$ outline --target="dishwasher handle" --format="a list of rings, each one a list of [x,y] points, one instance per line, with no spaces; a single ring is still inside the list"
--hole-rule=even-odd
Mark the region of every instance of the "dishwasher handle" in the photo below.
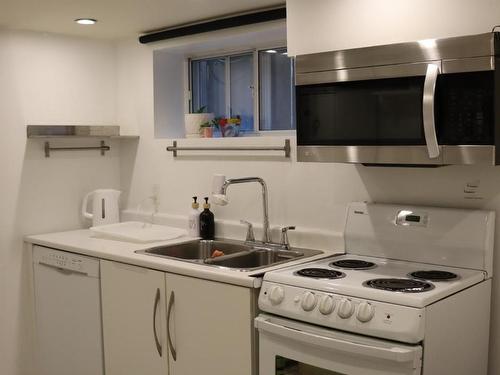
[[[51,268],[60,272],[67,275],[72,274],[78,274],[84,276],[89,276],[88,272],[81,271],[59,266],[54,264],[42,262],[41,260],[37,263],[43,266]]]

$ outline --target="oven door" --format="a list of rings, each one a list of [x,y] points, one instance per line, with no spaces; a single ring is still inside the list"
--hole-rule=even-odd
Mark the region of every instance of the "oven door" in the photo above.
[[[422,347],[418,345],[409,345],[340,332],[290,320],[262,314],[254,320],[259,332],[259,375],[408,375],[414,375],[421,374]]]

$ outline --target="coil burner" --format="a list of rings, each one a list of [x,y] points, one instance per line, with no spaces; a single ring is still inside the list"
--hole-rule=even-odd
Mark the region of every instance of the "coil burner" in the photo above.
[[[413,278],[431,281],[447,281],[454,280],[458,279],[458,275],[454,273],[445,271],[435,270],[428,270],[424,271],[416,271],[409,274],[409,276],[413,277]]]
[[[379,279],[374,279],[366,281],[363,285],[371,288],[389,291],[409,293],[415,293],[424,292],[432,289],[435,287],[430,283],[426,282],[412,279],[398,278],[381,278]]]
[[[335,261],[330,264],[330,266],[335,267],[346,269],[351,269],[362,270],[371,269],[376,267],[375,263],[363,260],[355,259],[340,259],[342,260]]]
[[[344,273],[339,271],[322,268],[306,268],[300,270],[296,272],[296,274],[305,277],[307,277],[319,279],[338,279],[346,276],[345,275]]]

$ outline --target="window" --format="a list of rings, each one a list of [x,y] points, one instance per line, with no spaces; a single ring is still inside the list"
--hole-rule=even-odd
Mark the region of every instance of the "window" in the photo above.
[[[226,58],[214,58],[212,59],[200,60],[192,62],[192,105],[191,112],[197,112],[201,107],[206,107],[207,111],[215,114],[215,116],[224,116],[226,112],[225,103],[225,72]]]
[[[294,78],[293,65],[290,58],[287,55],[286,48],[280,49],[259,51],[259,123],[259,129],[264,131],[273,130],[291,130],[295,128],[294,113]]]
[[[293,63],[286,53],[286,48],[277,48],[215,57],[190,60],[190,83],[191,99],[190,106],[191,112],[195,112],[204,107],[207,112],[213,113],[217,117],[239,117],[241,121],[241,132],[251,133],[261,131],[284,130],[291,130],[295,128],[294,118],[293,79]]]

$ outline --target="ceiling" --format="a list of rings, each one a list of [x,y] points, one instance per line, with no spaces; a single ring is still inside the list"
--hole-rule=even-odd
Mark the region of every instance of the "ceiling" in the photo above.
[[[136,36],[145,32],[215,17],[257,9],[282,5],[284,0],[136,0],[0,0],[0,27],[58,33],[71,35],[110,39],[115,39]],[[90,26],[78,25],[73,21],[77,18],[94,18],[98,20],[97,24]]]

